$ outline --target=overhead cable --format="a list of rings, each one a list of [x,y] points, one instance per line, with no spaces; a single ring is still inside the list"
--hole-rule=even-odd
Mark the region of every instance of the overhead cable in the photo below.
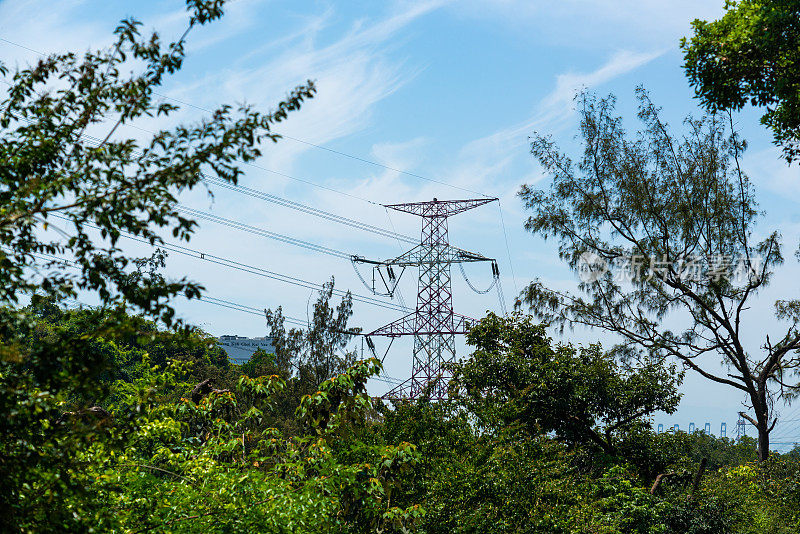
[[[411,243],[418,242],[414,238],[373,225],[352,219],[280,197],[275,195],[240,185],[235,185],[220,179],[204,175],[205,181],[210,184],[282,206],[318,217],[366,231],[385,237]]]
[[[381,236],[416,244],[416,240],[412,237],[359,221],[291,200],[270,193],[231,183],[224,180],[201,173],[206,183],[256,198],[311,215],[373,233]],[[101,139],[84,133],[83,136],[98,145],[102,143]],[[285,174],[257,167],[262,170],[273,172],[279,175],[296,179]],[[23,117],[22,120],[31,124],[35,121]],[[133,153],[141,155],[142,151],[134,150]],[[366,201],[372,204],[377,204],[370,201]],[[300,180],[307,183],[311,182]],[[335,191],[342,194],[346,193]],[[252,164],[244,163],[251,166]],[[149,133],[154,133],[146,130]]]
[[[320,290],[322,284],[279,273],[226,258],[180,245],[169,243],[158,243],[157,246],[166,250],[195,258],[222,266],[242,271],[259,276],[306,288]],[[350,293],[351,298],[355,301],[396,311],[407,312],[406,308],[394,303],[359,294]],[[149,240],[124,232],[120,235],[131,240],[152,246]],[[347,295],[345,291],[333,289],[333,294],[343,297]],[[50,216],[69,221],[68,218],[55,214]],[[89,227],[98,228],[90,223],[86,223]]]
[[[198,300],[235,310],[263,317],[265,316],[266,309],[261,309],[206,295],[202,295],[194,299],[186,299],[189,300]],[[30,253],[35,257],[64,266],[79,269],[82,267],[76,261],[67,259],[59,256],[45,253]],[[284,316],[285,321],[300,326],[308,326],[307,321],[288,316]],[[65,300],[85,305],[86,304],[71,298]]]
[[[265,310],[227,300],[211,297],[207,295],[203,295],[195,300],[197,300],[236,311],[262,317],[265,317]],[[57,256],[46,254],[32,253],[32,255],[37,256],[48,261],[57,261],[63,265],[75,268],[81,268],[77,263]],[[398,384],[403,381],[385,374],[377,376],[370,377],[370,380],[374,380],[391,384]],[[293,324],[297,326],[308,327],[307,321],[283,315],[285,323]],[[74,307],[79,306],[93,307],[79,300],[66,298],[67,304]],[[364,334],[352,332],[345,332],[354,335],[364,335]],[[291,363],[295,368],[299,368],[297,364]]]
[[[455,189],[480,195],[489,198],[489,195],[467,188],[400,169],[389,166],[379,162],[320,145],[309,141],[283,134],[276,134],[283,138],[331,153],[357,161],[409,176]],[[154,91],[153,94],[161,97],[198,110],[213,114],[214,111],[179,99],[165,94]],[[1,41],[35,53],[45,57],[45,54],[23,45],[0,37]]]
[[[304,248],[336,257],[349,260],[352,255],[342,251],[334,249],[282,234],[249,225],[230,219],[182,205],[178,205],[176,209],[180,211],[202,219],[217,223],[234,229],[247,232]]]
[[[476,293],[481,294],[485,294],[492,290],[496,283],[499,278],[499,275],[495,275],[496,269],[496,264],[493,260],[492,264],[493,276],[491,284],[484,290],[481,290],[475,287],[469,279],[463,266],[463,263],[459,262],[458,264],[462,275],[468,286]]]

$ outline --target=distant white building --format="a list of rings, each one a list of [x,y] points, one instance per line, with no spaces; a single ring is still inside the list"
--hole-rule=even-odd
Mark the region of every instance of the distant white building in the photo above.
[[[259,348],[268,353],[274,353],[274,346],[270,337],[262,337],[250,338],[234,335],[223,335],[218,338],[218,342],[221,348],[223,348],[231,361],[237,364],[243,364],[250,360],[253,353]]]

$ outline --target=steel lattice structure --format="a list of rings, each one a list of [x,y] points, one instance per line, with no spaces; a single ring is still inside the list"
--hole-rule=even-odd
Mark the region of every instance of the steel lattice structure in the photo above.
[[[499,273],[495,260],[450,246],[448,239],[448,217],[480,206],[498,199],[492,198],[439,201],[434,197],[433,201],[386,205],[385,207],[422,217],[421,243],[398,257],[381,262],[354,257],[352,261],[372,264],[384,281],[388,278],[394,284],[385,286],[391,295],[400,278],[394,275],[392,267],[419,267],[417,302],[415,311],[367,334],[367,340],[372,336],[383,336],[391,338],[411,335],[414,339],[412,370],[410,378],[386,394],[386,398],[416,398],[427,388],[432,399],[443,399],[446,395],[446,386],[449,376],[446,365],[455,361],[455,334],[464,334],[475,321],[468,317],[454,313],[452,304],[451,265],[456,263],[489,261],[493,263],[493,274]],[[386,279],[380,271],[382,266],[388,271]]]

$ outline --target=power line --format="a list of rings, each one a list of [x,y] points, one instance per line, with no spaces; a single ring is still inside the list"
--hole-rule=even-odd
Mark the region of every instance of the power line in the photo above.
[[[265,310],[206,295],[202,295],[194,300],[199,300],[231,309],[264,317],[265,315]],[[45,253],[31,253],[32,256],[48,261],[53,261],[65,266],[77,269],[82,267],[75,261],[54,255]],[[299,319],[283,315],[286,322],[293,323],[300,326],[307,326],[307,322]],[[72,302],[91,307],[93,307],[78,300],[66,298],[65,301]]]
[[[204,176],[204,178],[218,186],[259,198],[314,215],[376,233],[385,237],[391,237],[411,243],[416,243],[412,238],[371,225],[334,214],[266,193],[241,186],[236,186],[220,180]],[[389,170],[464,191],[481,195],[488,198],[484,193],[385,165],[378,162],[350,154],[287,135],[282,135],[284,138],[335,154]],[[243,164],[287,178],[354,198],[375,205],[380,205],[372,201],[351,194],[283,173],[262,167],[252,163]],[[515,290],[518,291],[510,249],[508,237],[503,218],[502,208],[498,202],[502,228]],[[208,113],[214,113],[212,110],[154,91],[153,94]],[[45,54],[15,42],[5,39],[0,40],[41,55]],[[136,127],[136,128],[151,134],[155,132]],[[98,138],[92,138],[99,142]]]
[[[180,295],[189,300],[195,300],[205,302],[237,311],[254,315],[265,317],[266,309],[258,308],[214,297],[205,294],[193,299]],[[77,262],[57,256],[45,253],[30,253],[34,256],[47,261],[54,261],[62,265],[77,269],[82,268]],[[308,327],[308,322],[304,320],[289,316],[283,315],[285,322],[303,327]],[[89,306],[89,305],[74,299],[64,299],[69,301],[73,301],[83,305]]]
[[[159,243],[157,246],[166,250],[199,259],[211,263],[301,287],[318,290],[323,286],[321,284],[279,273],[233,260],[180,245],[168,243]],[[351,297],[355,301],[380,307],[394,311],[408,311],[408,309],[391,302],[387,302],[368,296],[351,293]],[[149,240],[124,232],[120,235],[131,240],[152,246]],[[334,288],[333,293],[342,297],[348,293]],[[51,216],[67,221],[70,219],[60,215],[51,214]],[[86,224],[94,228],[99,228],[91,223]]]
[[[515,293],[519,293],[516,280],[510,249],[509,240],[504,221],[503,212],[500,199],[498,197],[498,206],[503,234],[512,277],[512,281],[514,285]]]
[[[262,317],[265,317],[265,310],[222,299],[215,298],[205,295],[201,295],[197,300],[223,307]],[[308,326],[308,322],[299,319],[284,315],[283,318],[288,323],[303,327]]]
[[[800,420],[800,418],[783,418],[778,421],[781,425],[780,430],[776,429],[770,438],[781,439],[795,436],[800,428],[800,424],[784,426],[787,423],[791,423]],[[796,408],[787,413],[787,416],[793,416],[800,413],[800,408]]]
[[[381,204],[359,196],[305,179],[290,175],[282,172],[267,168],[251,162],[240,162],[240,164],[260,170],[314,187],[325,190],[360,201],[376,206],[382,206]],[[92,140],[99,144],[101,140],[84,132],[82,137]],[[155,134],[151,131],[132,124],[126,124],[130,127],[148,133]],[[17,119],[33,124],[36,121],[22,117],[17,117]],[[1,83],[11,86],[13,85],[5,80],[0,80]]]
[[[400,306],[407,307],[405,300],[399,287],[399,281],[395,286],[395,290],[392,295],[397,295]],[[391,227],[394,233],[396,234],[396,229],[394,224],[389,213],[389,208],[384,206],[384,211]],[[401,241],[398,237],[396,239],[400,255],[403,253],[403,249]],[[352,263],[353,266],[359,278],[360,278],[363,283],[364,281],[357,269],[355,263]],[[408,238],[410,239],[409,243],[417,244],[417,241],[412,238]]]
[[[216,185],[310,214],[357,228],[411,243],[416,243],[412,238],[371,225],[364,223],[266,193],[241,186],[237,186],[205,176],[206,180]],[[339,257],[351,257],[346,253],[272,232],[267,231],[201,212],[195,211],[195,216],[275,239]],[[277,134],[284,138],[341,156],[427,181],[490,198],[484,193],[389,166],[381,163],[290,136]],[[351,194],[250,163],[244,163],[252,167],[310,185],[321,188],[375,205],[379,205],[374,202]],[[502,209],[499,205],[501,223],[515,290],[517,291],[516,281],[507,233],[503,218]],[[153,94],[208,113],[214,113],[212,110],[154,91]],[[42,55],[43,53],[6,39],[0,39],[5,42]],[[498,283],[498,296],[501,300],[501,307],[505,309],[504,297]],[[140,130],[147,131],[136,126],[130,125]]]
[[[0,38],[0,41],[2,41],[7,43],[24,49],[35,53],[41,55],[47,55],[42,52],[33,49],[18,43],[8,40],[4,38]]]
[[[466,192],[480,195],[487,198],[493,198],[481,192],[425,176],[386,165],[379,162],[337,150],[291,136],[283,134],[276,134],[283,138],[347,158],[374,166],[379,167],[395,172]],[[153,90],[153,94],[189,107],[208,113],[214,113],[214,111]],[[12,41],[0,38],[4,42],[44,56],[44,53]],[[330,188],[324,186],[320,186],[330,190],[356,198],[352,195]],[[306,182],[312,185],[319,186],[312,182]],[[270,172],[275,172],[268,169],[261,169]],[[288,178],[294,179],[292,176],[284,175]],[[373,202],[364,199],[360,199],[371,203]]]
[[[409,243],[417,243],[414,238],[373,225],[352,219],[310,206],[258,190],[239,185],[235,185],[217,178],[204,175],[206,182],[241,194],[246,195],[315,216],[362,230],[371,232],[381,236]]]
[[[240,185],[235,185],[229,182],[201,173],[206,183],[266,201],[304,213],[373,233],[381,236],[409,243],[417,243],[412,237],[359,221],[275,195]],[[99,145],[103,140],[85,133],[83,136]],[[21,119],[31,124],[35,121],[25,118]],[[133,152],[141,156],[142,152],[137,150]],[[149,133],[153,132],[141,129]],[[374,204],[374,202],[366,201]]]
[[[203,295],[195,300],[197,300],[236,311],[262,317],[265,317],[265,310],[223,299]],[[63,258],[47,254],[32,253],[32,255],[41,257],[50,261],[54,260],[60,262],[73,268],[80,268],[77,263]],[[382,373],[380,376],[369,377],[370,380],[375,380],[393,385],[400,384],[401,380]],[[287,323],[303,327],[308,327],[307,321],[283,315],[283,319]],[[73,305],[93,307],[83,302],[75,299],[65,298],[65,302],[73,303]],[[297,364],[290,362],[292,366],[299,370],[299,366]],[[360,333],[348,332],[352,335],[364,335]]]
[[[353,260],[354,255],[339,250],[326,247],[274,232],[255,227],[206,212],[187,207],[180,204],[177,209],[196,217],[227,226],[234,229],[244,231],[294,245],[314,251],[319,252],[343,259]],[[402,302],[393,309],[401,311],[409,311],[402,298],[398,299]],[[367,285],[356,268],[356,273],[364,284]],[[401,236],[401,234],[397,234],[393,237]],[[418,241],[409,239],[414,243]]]
[[[191,215],[200,218],[238,230],[247,232],[304,248],[336,257],[349,260],[353,255],[348,253],[285,235],[249,225],[182,205],[178,205],[177,210]]]
[[[158,246],[174,252],[189,256],[222,266],[264,277],[305,288],[318,290],[323,285],[294,277],[279,273],[207,253],[201,252],[178,245],[170,244],[160,244]],[[407,309],[398,305],[370,297],[350,292],[351,297],[355,301],[395,311],[407,311]],[[333,293],[343,298],[348,292],[333,289]],[[130,239],[134,239],[144,243],[150,243],[145,240],[128,236],[124,236]]]
[[[488,198],[494,198],[484,193],[431,178],[407,171],[391,167],[372,160],[367,159],[306,141],[286,135],[281,135],[281,137],[288,139],[316,148],[323,150],[345,157],[375,166],[381,167],[385,169],[421,179],[430,182],[435,183]]]
[[[308,180],[300,178],[278,171],[271,169],[249,162],[240,162],[244,165],[295,181],[332,192],[376,206],[381,206],[381,204],[359,196],[327,186]]]
[[[388,230],[293,201],[272,194],[238,185],[234,185],[219,179],[203,174],[204,179],[211,184],[306,213],[390,238],[395,239],[401,248],[400,241],[417,244],[415,239],[394,231],[394,224],[388,214],[388,209],[384,207],[388,219],[393,231]],[[246,224],[179,204],[178,209],[194,216],[233,228],[301,247],[345,259],[352,259],[353,255],[342,251],[326,247],[278,233],[251,226]],[[398,298],[401,310],[408,311],[402,295],[398,293]],[[501,308],[505,310],[504,298],[502,294],[502,289],[498,286],[498,292]],[[86,138],[94,141],[99,144],[101,140],[85,133]],[[475,289],[467,278],[467,283],[477,292],[484,293]],[[22,118],[29,123],[34,123],[31,119]],[[356,269],[360,279],[366,284]],[[245,267],[253,269],[250,265]],[[506,243],[508,251],[507,235]]]
[[[374,166],[380,167],[388,170],[434,183],[462,191],[480,195],[487,198],[494,198],[481,192],[439,180],[427,177],[408,171],[396,168],[368,159],[337,150],[284,134],[276,134],[281,137],[287,139],[315,148],[344,157]],[[164,94],[153,91],[154,94],[181,104],[209,113],[213,113],[213,111]]]

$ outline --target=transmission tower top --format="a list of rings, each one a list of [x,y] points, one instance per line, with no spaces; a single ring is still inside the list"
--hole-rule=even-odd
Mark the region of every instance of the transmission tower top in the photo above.
[[[499,272],[496,260],[451,246],[448,237],[448,217],[499,199],[485,198],[441,201],[435,198],[431,201],[385,205],[385,207],[422,217],[421,239],[418,245],[397,257],[384,261],[369,260],[356,256],[351,258],[355,268],[357,263],[373,264],[373,292],[376,275],[384,282],[388,296],[392,295],[406,267],[419,267],[417,305],[413,312],[365,335],[370,349],[375,351],[369,336],[384,336],[393,339],[402,336],[413,336],[414,342],[411,377],[384,396],[391,399],[417,398],[426,390],[432,399],[442,399],[447,397],[446,385],[450,377],[449,365],[455,362],[455,334],[464,334],[477,321],[453,312],[451,280],[451,265],[469,262],[491,262],[493,281],[489,289],[498,284]],[[403,268],[399,275],[395,274],[393,267]],[[381,268],[387,272],[385,278]]]
[[[500,199],[487,197],[479,199],[449,200],[441,201],[435,198],[431,201],[421,202],[405,203],[384,205],[384,207],[416,215],[427,218],[438,218],[451,216],[480,206]]]

